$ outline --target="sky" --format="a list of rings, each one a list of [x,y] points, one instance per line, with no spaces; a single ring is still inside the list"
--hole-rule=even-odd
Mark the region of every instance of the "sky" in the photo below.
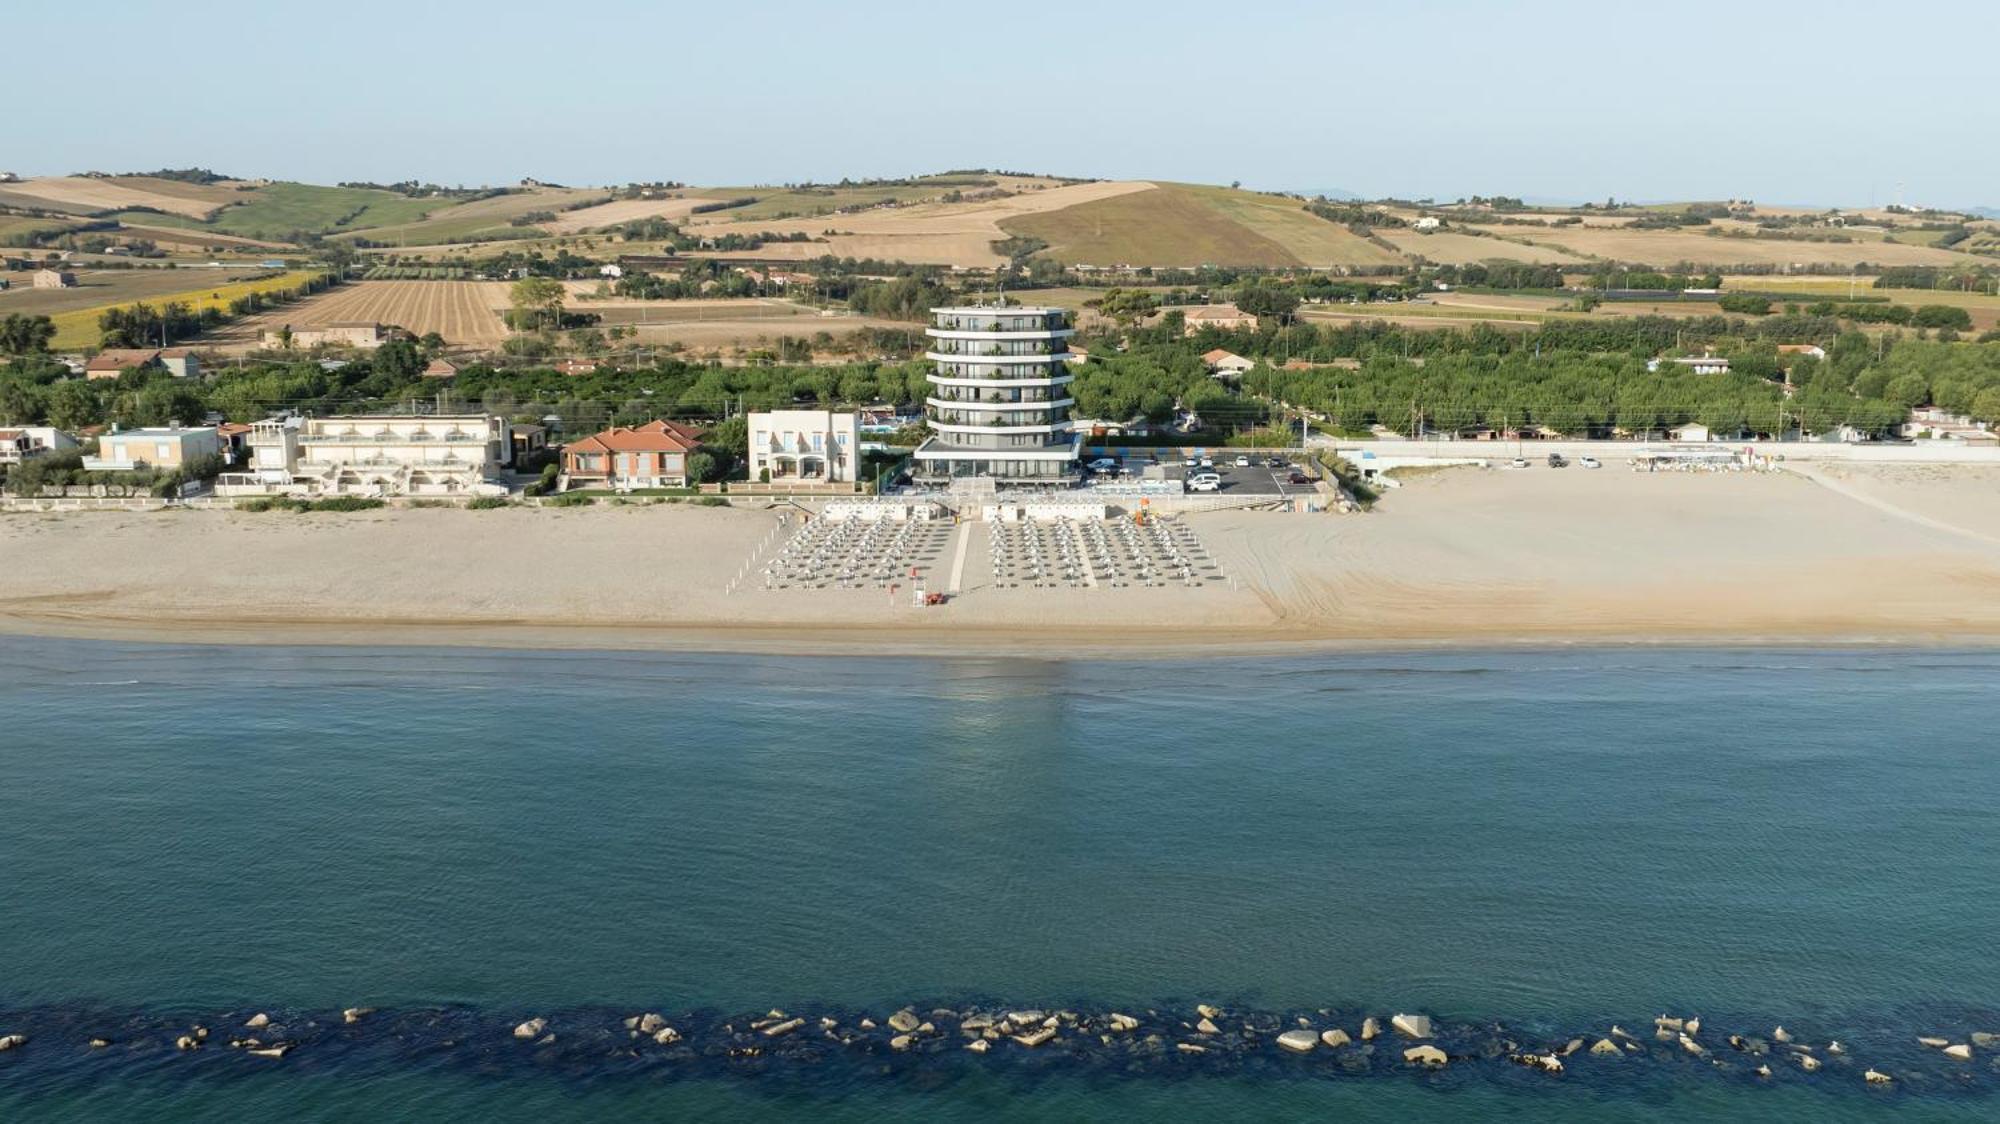
[[[1917,0],[1893,5],[1765,0],[1661,4],[1542,2],[1092,2],[1005,5],[891,0],[525,3],[514,0],[338,0],[324,4],[195,0],[4,0],[0,30],[56,60],[53,82],[20,80],[0,113],[0,169],[26,175],[204,166],[229,174],[320,182],[422,180],[451,184],[507,184],[525,177],[580,186],[670,179],[699,185],[747,185],[901,175],[965,167],[1447,200],[1478,193],[1552,199],[1727,199],[1826,205],[2000,206],[2000,147],[1991,135],[2000,95],[1981,54],[1995,27],[1991,2]]]

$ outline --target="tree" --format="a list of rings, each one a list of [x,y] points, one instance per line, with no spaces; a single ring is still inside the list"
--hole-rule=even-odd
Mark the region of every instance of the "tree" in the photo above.
[[[376,350],[371,363],[375,370],[399,380],[405,380],[418,376],[426,362],[417,347],[407,339],[397,338],[384,343]]]
[[[48,423],[58,428],[73,431],[101,421],[103,408],[95,382],[73,379],[56,384],[50,392],[46,407]]]
[[[0,354],[21,355],[46,351],[55,334],[56,329],[51,318],[45,315],[10,314],[0,321]]]
[[[0,423],[19,425],[35,424],[41,412],[39,397],[31,386],[18,381],[8,381],[0,384]]]
[[[1297,294],[1288,290],[1255,283],[1246,285],[1238,291],[1236,303],[1239,309],[1257,316],[1260,320],[1269,319],[1285,320],[1299,307],[1300,299]]]
[[[691,482],[712,482],[720,477],[720,463],[716,457],[706,452],[697,452],[689,455],[686,464],[686,474]]]
[[[550,277],[530,276],[515,282],[510,292],[510,300],[516,315],[515,319],[518,326],[551,329],[560,327],[566,290],[560,281]]]

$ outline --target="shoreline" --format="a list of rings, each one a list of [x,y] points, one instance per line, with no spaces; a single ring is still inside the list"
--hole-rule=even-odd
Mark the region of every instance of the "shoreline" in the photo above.
[[[652,650],[780,655],[1083,659],[1299,656],[1354,651],[1512,650],[1571,647],[2000,647],[2000,468],[1846,468],[1798,474],[1453,471],[1408,478],[1366,516],[1219,511],[1181,517],[1207,572],[1202,582],[1029,582],[995,562],[1001,541],[982,523],[957,524],[910,558],[923,572],[895,594],[866,579],[849,588],[769,588],[742,580],[767,565],[787,524],[767,510],[659,505],[480,511],[418,509],[319,514],[206,511],[21,514],[0,521],[0,635],[229,644]],[[916,588],[949,591],[943,606],[912,606]]]
[[[805,627],[764,624],[568,623],[451,619],[266,619],[243,616],[156,616],[143,620],[107,615],[47,615],[0,609],[0,637],[205,646],[457,648],[521,651],[673,652],[718,655],[1071,661],[1106,656],[1124,661],[1173,660],[1213,657],[1274,659],[1354,653],[1407,653],[1810,648],[1824,650],[2000,650],[2000,629],[1867,631],[1831,624],[1819,629],[1755,632],[1699,629],[1644,633],[1613,627],[1598,631],[1516,632],[1506,638],[1491,631],[1425,636],[1355,635],[1299,629],[1213,629],[1126,627],[1119,635],[1090,637],[1089,648],[1050,653],[1046,639],[1021,630],[947,626]]]

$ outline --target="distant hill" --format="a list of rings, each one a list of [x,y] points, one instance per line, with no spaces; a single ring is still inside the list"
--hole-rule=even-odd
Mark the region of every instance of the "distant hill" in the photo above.
[[[1581,268],[1602,262],[1650,268],[1781,269],[1911,265],[1958,266],[2000,260],[2000,243],[1980,237],[1943,249],[1917,218],[1868,211],[1866,221],[1840,230],[1760,225],[1756,216],[1682,225],[1658,213],[1686,208],[1687,201],[1658,204],[1650,215],[1556,205],[1506,212],[1423,204],[1423,214],[1441,221],[1418,230],[1418,203],[1312,207],[1314,196],[1340,205],[1359,201],[1344,188],[1287,193],[1172,182],[1087,180],[978,170],[822,184],[565,188],[535,182],[497,189],[447,190],[419,184],[326,186],[278,181],[225,179],[201,170],[170,170],[155,175],[39,177],[0,185],[0,239],[19,245],[71,246],[87,232],[100,238],[119,223],[129,236],[190,256],[254,249],[276,251],[324,239],[372,254],[397,254],[453,266],[508,248],[597,256],[683,252],[784,262],[823,256],[984,269],[1027,258],[1094,266],[1302,268],[1360,272],[1394,271],[1420,263],[1530,262]],[[1983,219],[2000,218],[2000,208],[1978,208]]]

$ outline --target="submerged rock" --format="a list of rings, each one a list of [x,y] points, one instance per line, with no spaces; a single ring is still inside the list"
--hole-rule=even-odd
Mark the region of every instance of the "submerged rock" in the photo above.
[[[1799,1054],[1797,1058],[1802,1069],[1807,1072],[1814,1072],[1820,1069],[1822,1064],[1819,1059],[1809,1054]]]
[[[921,1021],[915,1013],[909,1009],[905,1008],[896,1012],[889,1017],[888,1024],[891,1029],[899,1033],[909,1033],[915,1031]]]
[[[10,1051],[23,1047],[28,1041],[28,1036],[24,1034],[9,1034],[0,1037],[0,1052]]]
[[[190,1052],[199,1049],[200,1045],[199,1041],[191,1035],[181,1035],[176,1040],[176,1049],[185,1052]]]
[[[1662,1015],[1655,1018],[1656,1031],[1670,1031],[1676,1034],[1682,1032],[1686,1027],[1683,1019]]]
[[[1960,1061],[1970,1062],[1973,1058],[1973,1052],[1970,1045],[1963,1043],[1948,1045],[1942,1051],[1945,1056]]]
[[[1780,1024],[1774,1031],[1772,1036],[1773,1040],[1779,1043],[1791,1043],[1793,1040],[1793,1035]]]
[[[1597,1056],[1622,1056],[1622,1052],[1618,1046],[1607,1037],[1599,1040],[1590,1047],[1590,1054]]]
[[[1203,1004],[1197,1006],[1197,1012],[1200,1017],[1212,1020],[1221,1016],[1221,1012],[1219,1009],[1210,1005]]]
[[[88,1040],[88,1046],[93,1049],[100,1049],[107,1048],[112,1044],[110,1040],[100,1037],[94,1037]]]
[[[913,1044],[914,1040],[912,1035],[908,1033],[896,1035],[890,1039],[889,1045],[894,1051],[907,1051]]]
[[[247,1049],[245,1054],[258,1057],[274,1059],[281,1059],[294,1047],[289,1043],[279,1043],[273,1045]]]
[[[1360,1039],[1364,1042],[1371,1041],[1380,1035],[1381,1031],[1379,1021],[1372,1016],[1364,1019],[1360,1031]]]
[[[661,1014],[649,1012],[638,1016],[635,1028],[642,1034],[650,1036],[656,1033],[667,1024]]]
[[[1045,1026],[1035,1030],[1013,1036],[1013,1041],[1025,1047],[1032,1048],[1038,1047],[1054,1039],[1057,1034],[1057,1028]]]
[[[1562,1060],[1554,1053],[1542,1054],[1529,1054],[1517,1053],[1509,1056],[1509,1060],[1517,1064],[1553,1075],[1563,1073],[1564,1067]]]
[[[2000,1034],[1988,1032],[1973,1032],[1970,1036],[1971,1045],[1989,1048],[2000,1045]]]
[[[971,1040],[967,1045],[966,1048],[976,1053],[985,1053],[990,1049],[991,1043],[983,1038]]]
[[[1403,1051],[1403,1057],[1406,1063],[1440,1068],[1448,1063],[1448,1056],[1440,1049],[1432,1045],[1417,1045]]]
[[[268,1026],[271,1020],[267,1013],[259,1012],[245,1022],[244,1027],[252,1029],[260,1029]]]
[[[766,1038],[774,1038],[788,1035],[802,1028],[806,1024],[803,1017],[795,1017],[790,1019],[764,1027],[761,1032]]]
[[[1320,1039],[1309,1030],[1291,1030],[1281,1034],[1275,1039],[1281,1048],[1297,1053],[1310,1053],[1318,1044]]]
[[[1889,1074],[1870,1068],[1864,1074],[1864,1079],[1871,1084],[1889,1084],[1894,1080]]]
[[[676,1029],[670,1026],[664,1026],[654,1033],[652,1041],[663,1046],[678,1043],[682,1036]]]
[[[1678,1036],[1678,1042],[1687,1053],[1699,1056],[1705,1054],[1707,1050],[1685,1032]]]
[[[1352,1040],[1344,1029],[1334,1028],[1321,1033],[1320,1040],[1323,1045],[1330,1048],[1337,1048],[1349,1045]]]
[[[541,1036],[547,1025],[547,1019],[540,1017],[536,1017],[521,1023],[513,1028],[513,1037],[520,1040],[531,1040]]]
[[[1771,1067],[1767,1064],[1760,1064],[1754,1072],[1761,1078],[1768,1078],[1772,1076],[1772,1072]]]
[[[1427,1016],[1398,1013],[1391,1017],[1391,1026],[1396,1032],[1406,1037],[1414,1039],[1425,1039],[1433,1037],[1433,1021]]]
[[[1130,1032],[1136,1030],[1140,1024],[1137,1018],[1115,1012],[1110,1014],[1108,1024],[1110,1029],[1117,1032]]]
[[[1183,1042],[1176,1044],[1179,1052],[1190,1054],[1204,1054],[1208,1052],[1207,1047],[1196,1044]]]
[[[1200,1033],[1206,1035],[1214,1035],[1220,1033],[1220,1028],[1208,1017],[1203,1017],[1196,1025],[1196,1030]]]
[[[374,1013],[374,1009],[365,1007],[351,1007],[343,1010],[342,1014],[343,1022],[348,1025],[356,1024],[367,1015]]]
[[[1951,1043],[1947,1038],[1932,1036],[1920,1036],[1917,1040],[1919,1044],[1929,1048],[1942,1050]]]

